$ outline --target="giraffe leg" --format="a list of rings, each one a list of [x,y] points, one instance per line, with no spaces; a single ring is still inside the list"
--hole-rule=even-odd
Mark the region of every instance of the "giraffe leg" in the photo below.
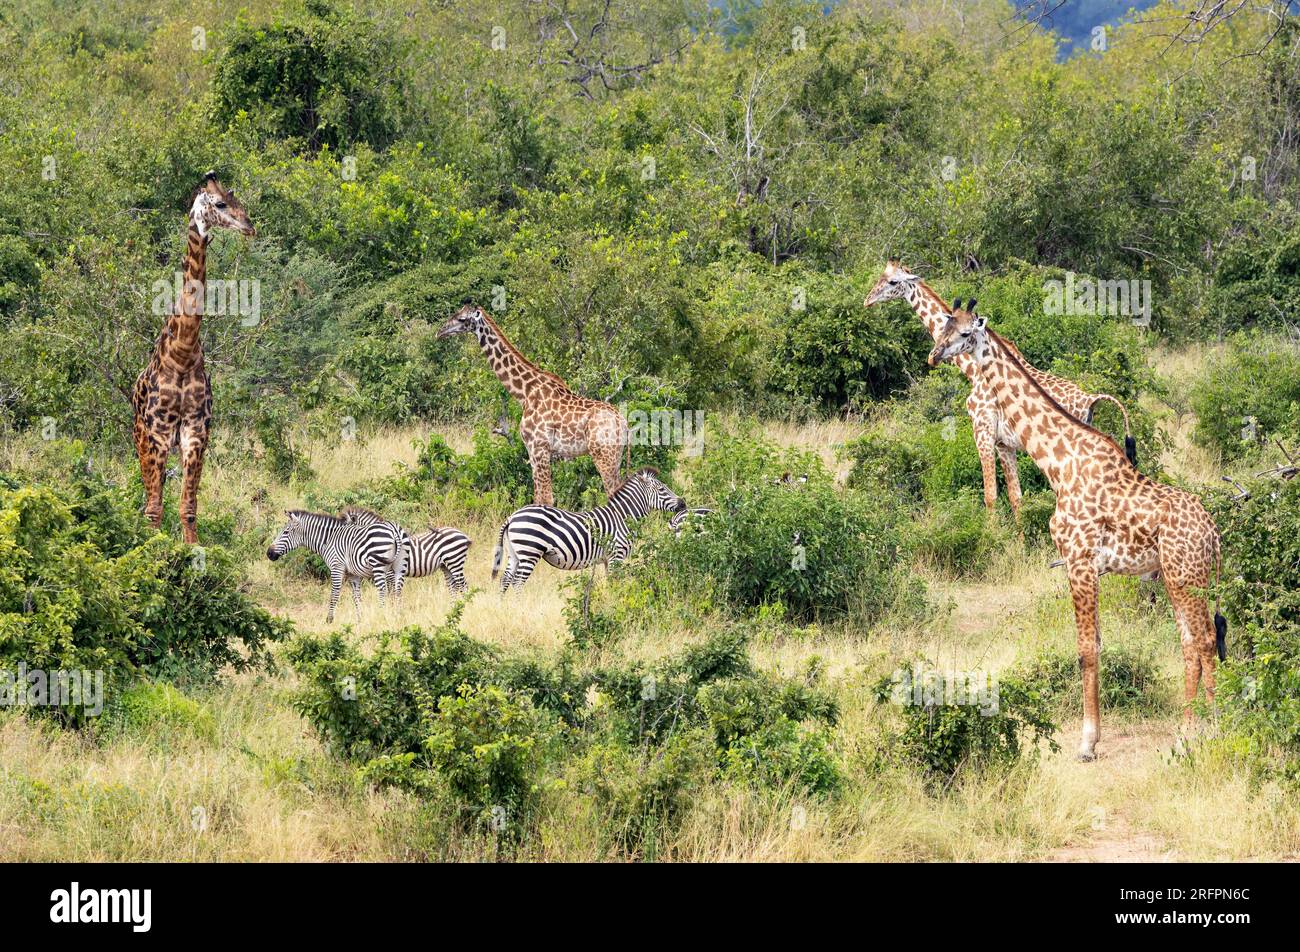
[[[620,485],[619,474],[620,448],[619,444],[600,443],[592,446],[589,451],[595,465],[601,477],[607,497],[611,496]]]
[[[1098,612],[1098,575],[1095,567],[1087,556],[1080,556],[1068,561],[1069,582],[1076,620],[1078,657],[1082,676],[1084,711],[1081,741],[1078,757],[1082,761],[1093,761],[1100,732],[1099,707],[1099,658],[1100,636]]]
[[[972,420],[977,451],[980,459],[983,481],[984,503],[989,513],[996,512],[997,487],[995,443],[992,430],[981,421]]]
[[[192,544],[198,542],[196,527],[198,490],[201,478],[207,439],[207,426],[183,427],[180,438],[180,449],[183,466],[183,480],[180,504],[180,515],[184,542]]]
[[[155,529],[160,529],[163,511],[163,488],[168,451],[167,444],[151,439],[146,435],[143,445],[138,449],[145,497],[144,516]]]
[[[1178,542],[1165,541],[1169,538],[1163,534],[1160,541],[1161,572],[1179,631],[1184,660],[1184,727],[1190,729],[1193,723],[1193,705],[1199,684],[1204,682],[1207,705],[1214,701],[1217,659],[1216,633],[1206,598],[1192,593],[1191,588],[1204,589],[1208,584],[1210,572],[1210,556],[1205,553],[1201,559],[1189,558],[1185,550],[1180,550]]]
[[[1019,519],[1020,508],[1022,496],[1018,472],[1017,452],[1008,446],[996,445],[997,453],[1002,465],[1004,479],[1006,483],[1009,502],[1015,517]]]
[[[550,454],[549,447],[537,442],[529,445],[529,453],[534,482],[534,504],[541,505],[554,505]]]

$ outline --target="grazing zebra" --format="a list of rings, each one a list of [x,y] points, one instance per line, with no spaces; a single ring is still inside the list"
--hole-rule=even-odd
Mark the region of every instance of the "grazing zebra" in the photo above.
[[[350,581],[355,609],[360,620],[360,591],[362,578],[372,578],[383,603],[391,580],[395,597],[400,597],[409,538],[401,528],[366,510],[350,507],[339,516],[296,510],[287,511],[288,521],[267,552],[268,559],[274,561],[292,549],[305,547],[323,558],[330,572],[332,588],[326,622],[332,622],[344,579]]]
[[[454,594],[464,593],[468,588],[464,573],[464,566],[471,541],[466,534],[450,527],[434,527],[427,532],[411,536],[406,569],[406,578],[423,577],[440,570],[444,576],[450,592]]]
[[[676,535],[680,535],[687,520],[699,518],[707,515],[715,511],[710,508],[690,508],[678,512],[670,519],[670,527]]]
[[[508,557],[502,584],[502,593],[513,585],[521,587],[531,575],[540,557],[559,569],[580,569],[601,561],[611,564],[624,561],[630,549],[629,521],[641,518],[653,510],[679,512],[686,508],[685,502],[668,488],[652,468],[644,468],[633,474],[614,491],[606,505],[584,512],[573,512],[550,506],[532,505],[521,508],[511,515],[501,528],[491,577],[496,578],[504,555]]]

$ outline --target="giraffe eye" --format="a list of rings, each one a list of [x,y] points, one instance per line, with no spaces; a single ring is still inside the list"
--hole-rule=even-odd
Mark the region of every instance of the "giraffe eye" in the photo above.
[[[219,201],[215,203],[215,207],[219,209],[225,209],[228,205],[223,201]]]

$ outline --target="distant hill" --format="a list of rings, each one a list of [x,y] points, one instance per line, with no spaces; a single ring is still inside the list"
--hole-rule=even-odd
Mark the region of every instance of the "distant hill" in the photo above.
[[[1157,0],[1064,0],[1060,7],[1044,19],[1044,25],[1056,32],[1063,40],[1061,54],[1063,58],[1069,56],[1077,49],[1089,49],[1093,29],[1102,25],[1114,25],[1123,19],[1132,11],[1142,11],[1154,5]],[[1023,10],[1036,8],[1041,10],[1041,3],[1034,0],[1016,0],[1017,7]]]

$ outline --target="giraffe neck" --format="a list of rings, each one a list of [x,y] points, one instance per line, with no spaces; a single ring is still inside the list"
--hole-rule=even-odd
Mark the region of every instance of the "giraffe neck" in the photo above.
[[[905,293],[905,298],[923,323],[932,339],[937,340],[950,311],[945,302],[925,282],[918,279],[909,285]],[[974,361],[969,354],[959,354],[952,361],[967,378],[973,380],[976,370]]]
[[[178,369],[190,367],[201,354],[201,329],[206,278],[206,248],[209,237],[192,216],[187,233],[187,252],[184,264],[181,295],[168,319],[160,343],[161,356]]]
[[[548,383],[560,382],[558,378],[541,370],[521,355],[491,318],[483,313],[483,321],[477,326],[476,335],[480,346],[494,372],[511,395],[523,403],[531,391]]]
[[[1058,494],[1069,488],[1080,472],[1080,463],[1089,458],[1102,457],[1103,463],[1123,461],[1123,453],[1113,441],[1079,421],[1056,402],[1029,373],[1026,366],[1005,341],[990,330],[986,330],[974,356],[977,374],[990,384],[1004,421],[1015,433],[1024,449],[1033,459]]]

